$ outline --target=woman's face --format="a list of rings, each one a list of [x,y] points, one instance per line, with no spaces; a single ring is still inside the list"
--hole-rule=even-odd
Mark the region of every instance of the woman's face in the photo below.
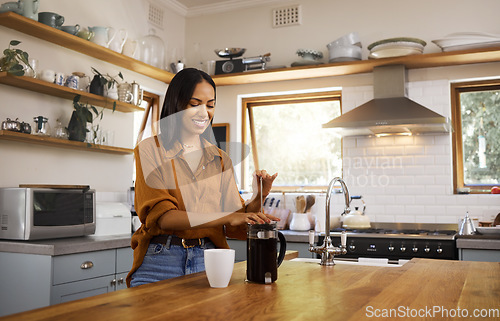
[[[182,113],[182,135],[201,135],[209,125],[214,115],[215,103],[215,95],[214,88],[206,81],[204,80],[197,84],[193,93],[193,95],[186,109]]]

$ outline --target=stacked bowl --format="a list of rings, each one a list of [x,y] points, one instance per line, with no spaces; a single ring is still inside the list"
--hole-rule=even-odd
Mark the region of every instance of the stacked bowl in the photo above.
[[[333,41],[327,45],[329,52],[329,62],[337,62],[348,61],[361,60],[361,50],[362,46],[360,41],[359,36],[356,32],[352,32],[339,38],[339,39]]]

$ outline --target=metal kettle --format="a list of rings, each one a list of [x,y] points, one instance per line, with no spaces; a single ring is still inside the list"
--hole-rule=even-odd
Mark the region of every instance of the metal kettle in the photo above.
[[[459,235],[471,235],[476,233],[476,230],[474,225],[473,222],[469,216],[469,215],[467,211],[463,220],[462,218],[459,228]]]

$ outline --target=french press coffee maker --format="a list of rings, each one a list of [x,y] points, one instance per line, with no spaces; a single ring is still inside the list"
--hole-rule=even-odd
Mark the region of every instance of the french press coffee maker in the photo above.
[[[268,224],[260,224],[248,225],[247,236],[247,281],[268,284],[277,280],[277,270],[285,257],[286,247],[286,240],[283,234],[277,230],[277,225],[275,221]],[[278,239],[280,243],[278,256],[277,246]]]

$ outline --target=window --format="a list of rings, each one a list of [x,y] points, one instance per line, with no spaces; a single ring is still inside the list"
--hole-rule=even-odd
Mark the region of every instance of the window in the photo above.
[[[500,79],[495,80],[455,83],[451,85],[452,99],[452,115],[455,132],[453,136],[454,168],[454,189],[470,188],[473,193],[489,193],[492,186],[500,184]]]
[[[250,145],[250,154],[243,163],[243,185],[246,189],[250,188],[253,173],[256,168],[266,169],[270,174],[278,172],[278,176],[273,185],[274,189],[285,190],[293,190],[298,188],[325,189],[332,177],[341,176],[342,165],[341,144],[341,138],[322,128],[322,124],[341,115],[341,96],[339,91],[330,91],[302,94],[243,98],[243,143]]]

